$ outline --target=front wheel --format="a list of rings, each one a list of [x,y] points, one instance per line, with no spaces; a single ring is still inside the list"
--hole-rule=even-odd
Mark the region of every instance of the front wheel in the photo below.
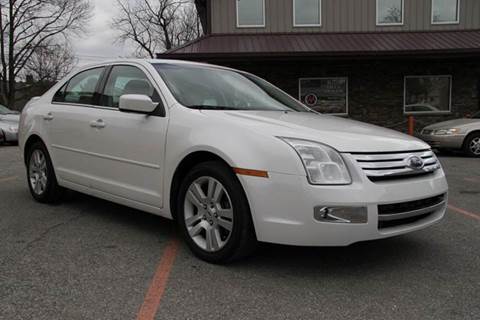
[[[203,260],[213,263],[224,263],[244,257],[252,252],[256,243],[256,239],[248,203],[243,188],[230,168],[221,162],[213,161],[199,164],[188,173],[181,185],[177,205],[177,222],[186,241],[193,253]]]
[[[30,191],[34,199],[42,203],[54,203],[59,201],[63,193],[63,188],[58,185],[51,160],[45,145],[41,142],[36,142],[27,150],[27,178]]]
[[[466,137],[464,148],[464,152],[468,155],[472,157],[480,157],[480,133],[474,133]]]

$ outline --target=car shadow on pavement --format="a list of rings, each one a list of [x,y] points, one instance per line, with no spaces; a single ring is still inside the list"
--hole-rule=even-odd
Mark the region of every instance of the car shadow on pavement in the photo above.
[[[275,270],[280,273],[295,274],[302,278],[302,273],[309,274],[321,274],[325,276],[345,276],[358,274],[363,276],[388,273],[394,269],[398,271],[412,272],[412,262],[421,263],[422,259],[434,250],[438,253],[442,250],[433,248],[434,244],[422,242],[420,238],[410,235],[405,235],[392,238],[356,243],[346,247],[297,247],[262,243],[254,256],[242,261],[232,264],[232,268],[263,270],[261,269]]]
[[[84,194],[69,190],[60,205],[75,207],[75,209],[82,211],[84,215],[93,215],[108,224],[109,223],[123,226],[127,226],[132,229],[136,229],[141,232],[151,233],[155,235],[159,235],[163,238],[167,237],[175,236],[176,232],[175,224],[171,220],[158,216],[98,198]]]
[[[259,243],[258,249],[252,256],[232,263],[226,266],[232,271],[237,270],[261,272],[261,270],[274,270],[281,272],[294,273],[301,276],[301,272],[312,273],[321,273],[327,275],[345,275],[360,272],[365,275],[391,270],[394,264],[396,270],[403,269],[407,272],[413,261],[419,262],[424,257],[434,252],[440,252],[440,248],[435,248],[435,243],[425,241],[414,234],[410,234],[392,238],[358,243],[345,247],[300,247]],[[106,223],[117,224],[154,235],[160,242],[164,242],[166,238],[180,237],[174,221],[86,195],[70,191],[69,195],[62,205],[74,206],[88,215],[93,215]],[[195,258],[186,245],[182,241],[181,248],[188,260],[192,259],[194,264],[205,264]],[[210,265],[210,267],[216,268],[218,266]]]

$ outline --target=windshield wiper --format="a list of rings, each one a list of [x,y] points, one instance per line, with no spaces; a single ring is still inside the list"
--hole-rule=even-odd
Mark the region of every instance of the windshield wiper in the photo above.
[[[202,110],[240,110],[240,109],[232,107],[223,106],[205,105],[191,105],[186,107],[189,107],[187,108]]]

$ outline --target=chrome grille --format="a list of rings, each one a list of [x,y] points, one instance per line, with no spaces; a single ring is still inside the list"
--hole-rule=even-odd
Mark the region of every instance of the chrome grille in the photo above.
[[[405,178],[415,176],[423,175],[434,172],[440,168],[440,164],[434,153],[430,150],[422,150],[422,151],[391,153],[353,153],[352,155],[362,169],[370,180],[375,181],[394,179]],[[413,166],[411,162],[413,158],[422,160],[423,165],[419,166]]]

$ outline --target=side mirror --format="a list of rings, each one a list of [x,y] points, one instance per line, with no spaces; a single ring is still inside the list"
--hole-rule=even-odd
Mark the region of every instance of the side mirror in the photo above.
[[[132,112],[141,113],[146,113],[144,114],[152,113],[156,108],[158,104],[154,103],[151,98],[145,95],[133,94],[127,94],[121,96],[119,100],[119,107],[120,111]]]

